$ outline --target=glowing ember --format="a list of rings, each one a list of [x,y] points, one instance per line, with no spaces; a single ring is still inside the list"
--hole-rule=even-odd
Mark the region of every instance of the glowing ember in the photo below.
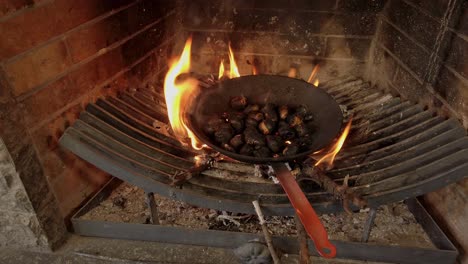
[[[221,60],[219,68],[218,80],[220,79],[224,76],[225,70],[223,60]]]
[[[230,42],[229,45],[229,51],[230,69],[230,76],[228,76],[232,79],[233,78],[240,77],[240,74],[235,60],[233,52],[231,46]]]
[[[349,133],[351,126],[352,122],[352,118],[350,118],[350,119],[346,126],[341,135],[337,141],[333,146],[330,151],[315,163],[315,167],[316,166],[324,162],[327,163],[328,167],[331,167],[333,163],[336,156],[341,149]]]
[[[316,88],[317,87],[319,86],[319,79],[316,79],[313,84]]]
[[[297,74],[297,69],[292,67],[291,67],[288,73],[288,77],[292,78],[296,78]]]
[[[317,74],[319,69],[319,65],[317,64],[312,71],[310,76],[309,77],[307,82],[312,83],[313,80]]]
[[[184,49],[180,58],[171,64],[165,78],[164,86],[164,90],[169,120],[174,134],[179,141],[185,145],[187,143],[187,139],[190,139],[192,147],[196,149],[200,149],[203,147],[196,138],[192,132],[185,123],[184,117],[185,111],[190,99],[198,92],[198,82],[196,79],[189,77],[182,80],[177,80],[177,77],[181,74],[189,72],[190,64],[190,56],[192,39],[190,37],[186,42]]]

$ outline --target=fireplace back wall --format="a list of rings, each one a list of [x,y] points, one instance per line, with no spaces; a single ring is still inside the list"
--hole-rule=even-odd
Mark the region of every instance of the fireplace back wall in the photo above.
[[[291,67],[298,69],[298,77],[307,79],[314,65],[320,64],[319,78],[323,81],[341,75],[349,74],[360,75],[367,60],[372,38],[375,32],[377,16],[384,6],[385,0],[363,1],[258,1],[199,1],[183,1],[180,11],[185,32],[193,36],[193,68],[202,73],[217,73],[221,58],[227,63],[228,42],[231,42],[241,74],[250,74],[254,63],[259,73],[287,75]]]

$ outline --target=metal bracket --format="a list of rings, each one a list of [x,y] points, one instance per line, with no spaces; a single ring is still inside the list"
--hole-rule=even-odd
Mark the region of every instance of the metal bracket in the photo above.
[[[361,242],[366,243],[367,243],[375,220],[377,211],[376,208],[370,208],[369,214],[368,214],[366,222],[364,226],[363,234],[362,235]]]
[[[151,224],[159,225],[160,223],[159,221],[158,210],[154,195],[152,192],[145,192],[146,196],[146,202],[150,212],[150,218]]]

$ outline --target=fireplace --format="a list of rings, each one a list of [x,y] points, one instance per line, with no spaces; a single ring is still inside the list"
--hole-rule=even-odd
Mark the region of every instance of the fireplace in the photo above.
[[[293,72],[296,78],[308,80],[313,70],[318,69],[315,79],[341,103],[355,108],[378,99],[396,103],[385,110],[388,118],[400,112],[407,127],[396,121],[382,121],[374,131],[394,125],[396,130],[416,126],[434,117],[453,120],[448,130],[465,135],[468,127],[468,85],[465,60],[467,45],[467,5],[462,0],[427,2],[410,0],[366,1],[341,0],[337,1],[150,1],[143,0],[97,1],[57,1],[10,1],[0,4],[0,30],[4,39],[0,43],[0,114],[1,196],[2,226],[8,226],[8,231],[2,232],[0,245],[34,246],[40,248],[57,248],[67,239],[71,216],[111,178],[109,171],[77,154],[70,145],[60,145],[59,140],[70,127],[85,126],[92,121],[98,126],[108,112],[118,119],[118,111],[142,116],[140,121],[119,124],[131,131],[135,128],[146,131],[149,123],[154,128],[167,128],[167,120],[162,89],[170,58],[179,55],[188,36],[193,38],[191,70],[208,86],[217,78],[221,60],[229,68],[228,46],[230,42],[241,76],[253,73],[287,75]],[[458,246],[462,260],[466,261],[466,221],[464,213],[467,188],[465,179],[427,194],[420,198]],[[255,168],[239,164],[234,177],[257,172]],[[316,196],[316,205],[327,213],[329,196]],[[291,207],[272,207],[270,214],[290,214]],[[214,174],[232,165],[215,164]],[[176,156],[193,155],[189,148],[180,150]],[[253,213],[253,208],[237,205],[238,211]],[[369,136],[369,143],[391,130],[383,130],[382,134]],[[179,195],[168,190],[160,190],[163,195]],[[354,132],[366,130],[364,121]],[[359,159],[367,154],[355,148]],[[279,186],[266,188],[276,194]],[[276,197],[278,203],[285,204],[284,198]],[[360,121],[366,120],[367,113],[363,112]],[[207,207],[217,208],[214,200]],[[93,120],[89,114],[103,118]],[[209,203],[209,199],[194,204]],[[458,180],[468,175],[459,175]]]

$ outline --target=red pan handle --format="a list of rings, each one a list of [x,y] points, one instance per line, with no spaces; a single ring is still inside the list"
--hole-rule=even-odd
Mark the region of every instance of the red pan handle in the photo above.
[[[334,258],[336,255],[336,248],[328,239],[327,232],[315,211],[310,204],[304,193],[287,167],[283,164],[276,164],[272,167],[274,168],[278,179],[281,184],[304,227],[309,236],[313,241],[318,252],[322,257],[329,258]]]

